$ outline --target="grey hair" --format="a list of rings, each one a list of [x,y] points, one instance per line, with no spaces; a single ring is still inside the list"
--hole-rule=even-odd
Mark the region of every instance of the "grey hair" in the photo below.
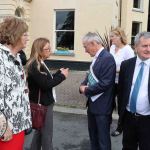
[[[136,35],[134,41],[134,45],[135,45],[139,44],[140,40],[141,36],[142,37],[145,39],[146,39],[150,38],[150,32],[143,31],[145,32],[141,32]]]
[[[97,33],[93,32],[88,32],[83,38],[83,40],[82,38],[83,42],[90,42],[94,41],[98,44],[102,44],[102,42],[100,38]]]

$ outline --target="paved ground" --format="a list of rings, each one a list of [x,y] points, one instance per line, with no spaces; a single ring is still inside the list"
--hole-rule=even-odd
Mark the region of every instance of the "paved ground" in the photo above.
[[[85,115],[70,114],[62,113],[55,112],[54,117],[55,115],[54,122],[54,128],[55,126],[54,133],[54,150],[90,150],[89,138],[88,134],[87,125],[87,116]],[[112,150],[121,150],[121,136],[110,139],[112,140]],[[114,121],[112,125],[111,130],[115,127],[116,123],[116,121]]]
[[[58,112],[54,112],[54,135],[53,140],[54,150],[90,150],[89,138],[88,134],[87,123],[87,117],[86,115],[76,114],[66,113]],[[119,137],[113,137],[111,138],[112,144],[112,150],[121,150],[121,136],[117,136]],[[32,133],[30,136],[26,137],[26,149],[24,150],[29,150],[29,148],[28,148],[32,139]],[[116,121],[113,121],[111,128],[111,131],[116,125]]]

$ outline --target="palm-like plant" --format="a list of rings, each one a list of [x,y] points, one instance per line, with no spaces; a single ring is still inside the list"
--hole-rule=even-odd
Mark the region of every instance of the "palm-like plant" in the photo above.
[[[105,48],[109,51],[110,50],[111,42],[109,36],[110,38],[109,33],[105,27],[105,32],[103,36],[97,31],[98,32],[96,32],[100,39],[102,43],[102,44],[104,47]],[[112,30],[112,26],[111,29],[109,30]]]

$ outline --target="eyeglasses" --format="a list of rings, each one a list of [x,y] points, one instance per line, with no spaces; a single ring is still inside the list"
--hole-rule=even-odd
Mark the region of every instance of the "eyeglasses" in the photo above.
[[[46,51],[47,50],[49,50],[50,52],[51,48],[44,48],[42,49]]]

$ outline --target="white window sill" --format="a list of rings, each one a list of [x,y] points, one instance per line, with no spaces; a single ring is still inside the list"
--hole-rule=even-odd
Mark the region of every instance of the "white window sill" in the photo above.
[[[136,12],[144,13],[144,11],[142,9],[138,8],[133,8],[132,10]]]

